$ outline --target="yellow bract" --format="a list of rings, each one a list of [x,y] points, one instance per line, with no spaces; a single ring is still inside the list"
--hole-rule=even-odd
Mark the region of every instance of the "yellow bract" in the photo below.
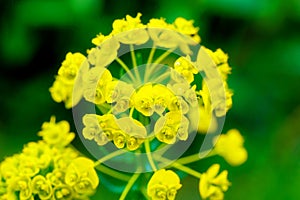
[[[192,37],[197,43],[200,43],[201,40],[199,35],[198,34],[199,28],[193,26],[194,21],[192,20],[187,20],[181,17],[179,17],[174,21],[174,25],[175,29],[176,30],[181,33]]]
[[[215,147],[214,151],[223,157],[230,164],[234,166],[242,164],[247,160],[248,155],[246,150],[243,146],[244,140],[240,133],[237,129],[231,129],[225,134],[220,135],[219,138],[215,138]]]
[[[209,55],[217,66],[218,71],[219,71],[224,81],[226,81],[228,76],[231,72],[231,68],[228,64],[228,55],[224,53],[221,49],[218,49],[214,52],[211,50],[207,48],[203,47],[205,50]]]
[[[148,197],[149,195],[152,200],[163,200],[161,199],[170,200],[174,200],[176,196],[177,191],[181,188],[180,180],[177,174],[174,172],[170,170],[160,169],[154,173],[149,182],[148,181],[147,191]]]
[[[80,194],[92,194],[98,185],[99,184],[99,180],[96,172],[94,169],[94,162],[88,159],[83,157],[79,157],[72,161],[68,167],[66,171],[65,180],[66,184],[74,188],[75,191]]]
[[[146,30],[145,29],[146,26],[142,24],[140,18],[142,13],[138,13],[136,17],[134,18],[129,15],[126,15],[126,20],[124,19],[118,19],[113,22],[113,29],[111,34],[116,36],[118,41],[119,41],[125,44],[142,44],[146,42],[149,38],[149,37]]]
[[[157,121],[154,128],[154,132],[157,139],[162,142],[169,144],[172,144],[176,142],[176,137],[180,140],[187,140],[188,136],[189,121],[181,112],[171,111],[167,113],[166,112],[165,116],[160,117]]]
[[[227,170],[223,171],[218,175],[217,175],[220,169],[220,165],[218,164],[213,164],[207,171],[207,172],[202,174],[200,180],[199,184],[199,188],[200,194],[203,199],[218,200],[222,200],[224,197],[224,192],[227,191],[229,186],[230,186],[230,182],[226,179],[228,174]]]
[[[105,92],[106,87],[112,80],[112,76],[110,72],[110,71],[105,68],[101,67],[96,67],[92,68],[87,72],[83,78],[84,82],[85,82],[84,87],[83,97],[88,101],[94,103],[98,105],[100,105],[104,103],[106,99],[105,96],[106,90]]]
[[[152,84],[145,84],[147,85],[143,85],[139,90],[135,92],[131,98],[134,106],[139,112],[146,116],[151,116],[154,112],[154,101],[153,97]]]
[[[78,104],[79,101],[82,95],[81,92],[74,94],[80,96],[78,97],[73,98],[73,88],[80,68],[86,57],[80,53],[75,53],[73,54],[69,52],[66,56],[66,57],[58,71],[58,74],[55,81],[52,86],[49,90],[54,101],[58,102],[64,102],[66,108],[70,108]]]
[[[184,57],[180,57],[175,61],[174,65],[174,69],[180,74],[190,83],[194,81],[194,74],[196,74],[198,73],[198,69],[192,63],[189,56],[185,58]]]
[[[42,126],[42,130],[37,134],[42,137],[43,137],[43,139],[47,144],[59,147],[63,147],[67,145],[75,138],[75,134],[72,132],[70,132],[70,126],[68,122],[66,121],[61,121],[57,123],[55,122],[55,118],[53,115],[50,120],[50,122],[44,122]]]

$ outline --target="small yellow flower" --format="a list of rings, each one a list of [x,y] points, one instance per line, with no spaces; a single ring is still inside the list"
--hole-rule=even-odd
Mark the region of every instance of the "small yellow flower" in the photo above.
[[[174,29],[174,26],[172,24],[168,24],[165,20],[164,18],[159,18],[161,19],[152,18],[154,19],[150,19],[147,25],[148,28],[159,28],[163,29],[165,28],[170,29]]]
[[[100,33],[101,34],[99,34],[94,38],[92,39],[92,43],[97,46],[98,46],[104,42],[105,41],[111,38],[111,35],[106,36]]]
[[[38,175],[34,177],[31,182],[32,191],[34,194],[38,194],[39,198],[42,199],[50,199],[50,196],[51,198],[53,192],[51,184],[45,177],[41,175]]]
[[[58,71],[58,74],[66,84],[74,84],[74,82],[80,67],[81,67],[81,65],[86,58],[85,56],[80,53],[74,53],[68,52],[70,53],[67,53],[66,57]]]
[[[105,101],[105,89],[108,83],[112,81],[112,76],[110,72],[110,71],[105,68],[101,67],[94,67],[93,69],[92,67],[84,77],[85,85],[84,93],[83,94],[84,98],[88,101],[96,104],[99,105],[103,104]]]
[[[191,54],[191,51],[188,45],[195,45],[195,43],[191,41],[187,40],[187,38],[183,37],[183,35],[187,35],[185,36],[190,37],[196,42],[200,42],[200,38],[197,33],[198,29],[195,33],[196,28],[192,26],[193,22],[192,21],[188,21],[183,18],[178,18],[173,24],[169,24],[165,22],[165,19],[161,18],[159,19],[151,19],[147,25],[149,34],[151,39],[153,40],[155,45],[158,46],[168,48],[174,48],[179,47],[182,52],[186,54]]]
[[[203,199],[218,200],[222,200],[224,197],[224,192],[226,192],[227,191],[229,186],[230,186],[230,182],[226,179],[228,174],[227,170],[222,171],[219,175],[217,175],[220,169],[220,165],[218,164],[214,164],[204,173],[201,176],[199,184],[199,188],[200,194]]]
[[[155,84],[152,89],[154,101],[154,111],[160,114],[162,114],[165,110],[169,104],[171,100],[172,97],[174,96],[170,89],[169,90],[166,86],[159,84]]]
[[[85,126],[82,133],[85,139],[91,140],[95,140],[96,143],[101,146],[112,140],[114,136],[113,135],[115,131],[119,129],[117,125],[115,116],[111,114],[106,114],[101,116],[94,114],[86,114],[83,118],[83,123]]]
[[[58,76],[51,87],[49,89],[50,92],[53,100],[58,103],[63,102],[65,103],[65,106],[67,109],[72,107],[73,106],[72,101],[72,97],[73,85],[68,85],[63,82],[61,77]]]
[[[115,37],[110,37],[112,38],[107,39],[100,44],[96,47],[89,50],[88,51],[88,60],[89,64],[93,65],[97,67],[106,67],[112,62],[116,59],[119,47],[120,47],[120,43],[119,42]]]
[[[46,177],[47,179],[48,180],[49,180],[52,185],[57,186],[64,184],[64,180],[65,172],[63,170],[59,169],[55,169],[51,172],[47,173]]]
[[[200,113],[198,129],[199,133],[206,134],[206,133],[210,133],[216,131],[216,130],[218,126],[217,120],[212,113],[212,111],[210,110],[205,109],[203,106],[199,106],[199,115]]]
[[[40,166],[37,158],[33,157],[29,157],[25,155],[21,154],[20,156],[19,154],[19,167],[18,165],[19,170],[19,174],[23,176],[32,177],[39,173],[40,171]]]
[[[17,155],[13,155],[15,156],[5,158],[5,160],[1,163],[0,167],[0,171],[2,175],[2,178],[6,179],[4,180],[9,180],[13,178],[18,175],[19,171],[18,169],[19,161],[19,156]]]
[[[154,104],[153,93],[153,89],[152,84],[145,84],[134,93],[131,98],[134,106],[139,112],[146,116],[151,116],[154,112]]]
[[[223,157],[230,164],[234,166],[243,164],[247,159],[248,155],[246,150],[243,145],[244,141],[244,140],[240,133],[237,129],[231,129],[225,134],[220,135],[219,138],[214,139],[215,143],[215,147],[214,151]]]
[[[167,107],[170,111],[181,112],[183,114],[184,114],[188,113],[189,109],[189,106],[186,101],[185,101],[183,97],[179,96],[173,96],[170,100],[168,105]]]
[[[78,77],[79,69],[86,59],[86,57],[80,53],[74,53],[68,52],[70,53],[67,53],[66,57],[58,71],[58,75],[53,85],[49,90],[54,101],[58,102],[64,102],[66,108],[70,108],[74,106],[78,103],[81,98],[81,92],[77,91],[77,92],[73,98],[73,89],[75,82]]]
[[[61,184],[57,186],[53,189],[53,200],[55,199],[56,200],[72,200],[73,198],[74,193],[73,189],[69,186],[64,184]]]
[[[134,18],[129,15],[126,15],[126,20],[124,19],[118,19],[113,22],[113,29],[112,34],[115,34],[130,30],[137,28],[143,28],[146,26],[142,24],[140,18],[143,15],[140,13],[139,12],[135,18]]]
[[[70,126],[68,122],[66,121],[61,121],[57,123],[55,122],[55,118],[53,115],[50,120],[50,122],[44,122],[42,126],[42,130],[37,134],[42,137],[45,142],[50,145],[63,147],[69,144],[75,138],[75,134],[72,132],[70,132]]]
[[[146,26],[142,24],[140,18],[142,14],[138,13],[136,17],[134,18],[129,15],[126,15],[126,20],[124,19],[118,19],[113,22],[113,30],[111,34],[116,36],[117,40],[125,44],[137,44],[137,45],[145,43],[149,38],[149,36],[146,30]],[[130,32],[126,32],[129,31],[130,29]]]
[[[194,81],[194,74],[196,74],[198,73],[198,69],[192,63],[189,56],[187,57],[179,57],[174,63],[174,69],[180,74],[190,83]]]
[[[86,126],[83,129],[82,133],[84,138],[89,140],[93,140],[95,137],[95,135],[100,133],[101,132],[101,128],[99,124],[99,116],[95,114],[85,114],[83,118],[83,124]]]
[[[191,37],[198,43],[200,43],[201,40],[199,35],[198,34],[199,28],[193,26],[194,21],[192,20],[187,20],[181,17],[179,17],[174,21],[173,25],[174,23],[175,30],[176,30],[181,33],[187,35]]]
[[[124,148],[126,144],[127,138],[126,132],[125,134],[123,131],[119,130],[114,132],[114,136],[113,140],[116,147],[120,149]]]
[[[73,188],[76,192],[80,194],[85,194],[83,193],[89,194],[93,192],[97,187],[99,183],[99,180],[96,172],[94,168],[94,162],[89,159],[82,157],[78,157],[71,162],[66,171],[65,179],[65,183]]]
[[[232,73],[231,72],[231,68],[228,64],[228,55],[224,53],[221,49],[217,49],[214,53],[213,51],[209,49],[204,47],[205,49],[205,50],[213,60],[215,64],[216,64],[218,68],[217,68],[221,75],[223,79],[223,80],[227,80],[228,74]]]
[[[148,196],[153,200],[174,200],[176,196],[177,190],[181,189],[180,179],[177,174],[170,170],[161,169],[157,171],[156,171],[148,182],[147,191]]]
[[[154,128],[154,132],[157,139],[162,142],[169,144],[174,144],[176,141],[176,137],[180,140],[187,140],[188,136],[188,134],[189,120],[183,115],[179,112],[171,111],[167,113],[166,114],[166,115],[159,118],[156,123]]]
[[[14,193],[18,192],[18,198],[21,200],[26,200],[31,199],[32,195],[32,191],[31,180],[29,177],[23,176],[16,176],[18,177],[14,177],[9,184],[7,189],[8,191],[8,193]]]
[[[128,149],[128,150],[132,151],[138,149],[141,143],[142,144],[143,143],[147,135],[147,133],[146,129],[141,122],[138,121],[130,117],[124,117],[119,119],[118,118],[117,123],[120,130],[125,134],[126,146]]]
[[[112,81],[107,83],[105,91],[105,99],[107,103],[113,103],[118,101],[122,99],[123,98],[129,98],[132,94],[134,91],[134,89],[132,85],[122,81],[118,80],[119,81]]]

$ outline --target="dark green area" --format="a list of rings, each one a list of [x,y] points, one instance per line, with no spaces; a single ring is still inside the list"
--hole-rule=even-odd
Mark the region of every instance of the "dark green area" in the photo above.
[[[232,186],[226,194],[226,198],[231,200],[300,199],[299,187],[300,171],[300,89],[300,0],[193,0],[179,1],[155,0],[107,1],[87,0],[83,1],[75,0],[7,0],[0,3],[1,12],[0,31],[1,58],[0,71],[0,158],[19,152],[25,143],[39,139],[36,135],[42,123],[50,119],[50,115],[56,115],[58,120],[66,119],[72,122],[72,114],[70,110],[65,110],[64,105],[53,102],[48,91],[56,73],[67,52],[80,52],[85,53],[87,49],[93,46],[90,41],[99,31],[107,35],[111,30],[113,19],[122,18],[127,14],[135,16],[138,11],[142,13],[143,23],[152,18],[165,17],[169,23],[179,16],[195,20],[195,24],[200,27],[201,43],[211,49],[221,48],[229,54],[232,73],[229,79],[229,86],[234,89],[233,107],[227,115],[224,130],[237,127],[245,137],[249,158],[245,164],[239,167],[231,167],[220,158],[210,158],[199,164],[191,164],[190,167],[205,171],[212,162],[220,162],[223,169],[228,169]],[[178,199],[198,199],[198,180],[188,177],[182,181],[184,185],[178,194]],[[111,180],[103,175],[97,194],[93,199],[117,199],[120,194],[109,191]],[[78,137],[74,143],[77,148],[86,153]],[[129,194],[134,200],[142,197]]]

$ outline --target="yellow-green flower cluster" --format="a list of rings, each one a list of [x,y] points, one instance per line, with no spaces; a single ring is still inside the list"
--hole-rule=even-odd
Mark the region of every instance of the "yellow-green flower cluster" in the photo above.
[[[50,90],[53,99],[57,102],[64,102],[67,109],[77,105],[82,98],[87,102],[95,107],[95,114],[88,113],[82,116],[83,129],[81,134],[83,138],[102,146],[111,142],[119,149],[134,151],[140,156],[145,153],[148,160],[143,170],[148,170],[150,166],[154,172],[148,183],[147,190],[144,194],[155,200],[173,200],[181,186],[179,176],[171,170],[159,169],[160,166],[172,167],[199,178],[199,191],[202,199],[221,200],[230,185],[227,179],[228,171],[223,171],[218,175],[221,166],[215,163],[204,173],[200,173],[184,165],[201,159],[198,154],[188,156],[177,161],[172,160],[166,156],[169,149],[178,141],[186,142],[194,129],[203,134],[218,131],[218,118],[223,118],[232,106],[232,92],[227,83],[231,68],[228,63],[228,55],[220,49],[214,51],[202,46],[198,49],[197,45],[201,40],[198,34],[199,28],[193,26],[193,20],[189,20],[179,17],[172,23],[167,23],[165,19],[161,18],[150,19],[148,23],[142,24],[141,15],[139,12],[135,18],[128,15],[124,18],[115,20],[112,25],[112,31],[107,35],[99,34],[91,40],[95,46],[87,51],[87,56],[77,53],[68,53],[59,70],[54,83]],[[94,170],[94,162],[80,156],[68,146],[74,137],[74,133],[69,132],[70,126],[65,122],[55,123],[55,119],[51,118],[50,122],[44,123],[39,135],[43,137],[43,142],[29,144],[18,158],[26,152],[35,152],[31,146],[40,145],[45,153],[37,153],[39,159],[32,161],[33,155],[19,162],[12,158],[8,158],[1,167],[16,165],[16,169],[4,170],[0,174],[0,199],[12,194],[22,199],[31,199],[37,197],[43,199],[77,199],[86,198],[93,193],[99,182],[97,175]],[[215,146],[207,157],[218,154],[223,157],[230,165],[239,165],[247,161],[247,152],[243,146],[244,141],[238,130],[233,129],[213,140]],[[140,175],[135,174],[129,181],[120,198],[123,200]],[[121,150],[112,153],[97,161],[98,164],[114,157],[125,151]],[[129,55],[122,52],[130,49],[131,63],[127,59]],[[25,177],[20,172],[20,166],[24,167]],[[142,49],[150,44],[150,51]],[[17,177],[16,181],[10,181],[10,177]],[[156,156],[156,150],[164,153]],[[149,51],[147,62],[143,62]],[[168,162],[171,166],[163,165]]]
[[[69,132],[69,125],[66,121],[56,122],[53,116],[49,122],[45,122],[42,126],[42,130],[38,134],[44,138],[37,142],[31,142],[25,145],[21,153],[6,158],[0,165],[0,199],[11,200],[29,200],[40,199],[47,200],[86,199],[95,192],[95,190],[99,183],[98,177],[94,169],[94,162],[87,158],[80,156],[78,152],[69,145],[74,137],[74,133]]]

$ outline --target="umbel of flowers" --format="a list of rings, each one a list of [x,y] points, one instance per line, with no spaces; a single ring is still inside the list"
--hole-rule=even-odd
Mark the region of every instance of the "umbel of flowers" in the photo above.
[[[220,169],[220,164],[214,164],[208,169],[193,169],[186,165],[214,155],[222,156],[230,164],[235,166],[244,163],[247,159],[247,152],[243,146],[244,140],[238,130],[232,129],[218,137],[216,133],[220,131],[223,125],[218,123],[219,119],[225,116],[228,111],[232,106],[232,91],[229,87],[227,82],[231,69],[228,63],[228,55],[220,49],[213,51],[203,46],[199,46],[201,40],[198,34],[199,28],[193,26],[193,21],[179,17],[172,23],[168,23],[164,18],[152,19],[147,23],[142,23],[139,12],[136,17],[127,16],[123,19],[118,19],[113,22],[111,33],[104,35],[100,33],[91,41],[95,46],[88,49],[86,55],[78,52],[73,53],[69,52],[63,61],[50,91],[52,98],[57,102],[64,102],[66,109],[80,106],[80,102],[87,102],[95,107],[95,113],[85,113],[82,118],[83,129],[78,132],[86,140],[92,142],[100,147],[104,147],[112,143],[117,150],[97,161],[95,165],[101,166],[101,164],[126,152],[147,154],[148,162],[144,168],[150,167],[154,174],[149,178],[148,174],[133,173],[132,177],[126,178],[127,184],[122,193],[120,199],[124,199],[130,193],[130,189],[136,184],[141,188],[142,193],[146,198],[159,199],[175,199],[177,192],[181,189],[180,178],[175,171],[163,169],[161,166],[182,171],[199,179],[199,195],[204,199],[223,199],[224,193],[231,184],[227,179],[227,170],[218,173]],[[175,144],[189,141],[194,137],[193,132],[198,132],[199,137],[215,134],[211,142],[214,147],[202,157],[199,153],[174,160],[164,154]],[[142,184],[138,180],[141,176],[148,177],[148,183]],[[202,144],[190,143],[195,148],[200,148]],[[74,170],[79,162],[71,162]],[[162,150],[159,156],[152,153],[158,150]],[[113,169],[109,174],[122,173]],[[96,185],[91,182],[89,186],[94,189]],[[122,179],[120,174],[116,178]]]
[[[88,199],[95,191],[99,183],[98,175],[95,170],[93,161],[80,155],[80,153],[70,146],[70,142],[74,139],[75,134],[70,131],[69,123],[66,121],[55,122],[55,118],[52,116],[50,122],[45,122],[42,126],[42,130],[37,134],[43,138],[37,142],[31,142],[25,145],[21,153],[6,158],[0,165],[0,200],[30,200],[39,199],[50,200],[59,199],[63,200],[70,199]]]

